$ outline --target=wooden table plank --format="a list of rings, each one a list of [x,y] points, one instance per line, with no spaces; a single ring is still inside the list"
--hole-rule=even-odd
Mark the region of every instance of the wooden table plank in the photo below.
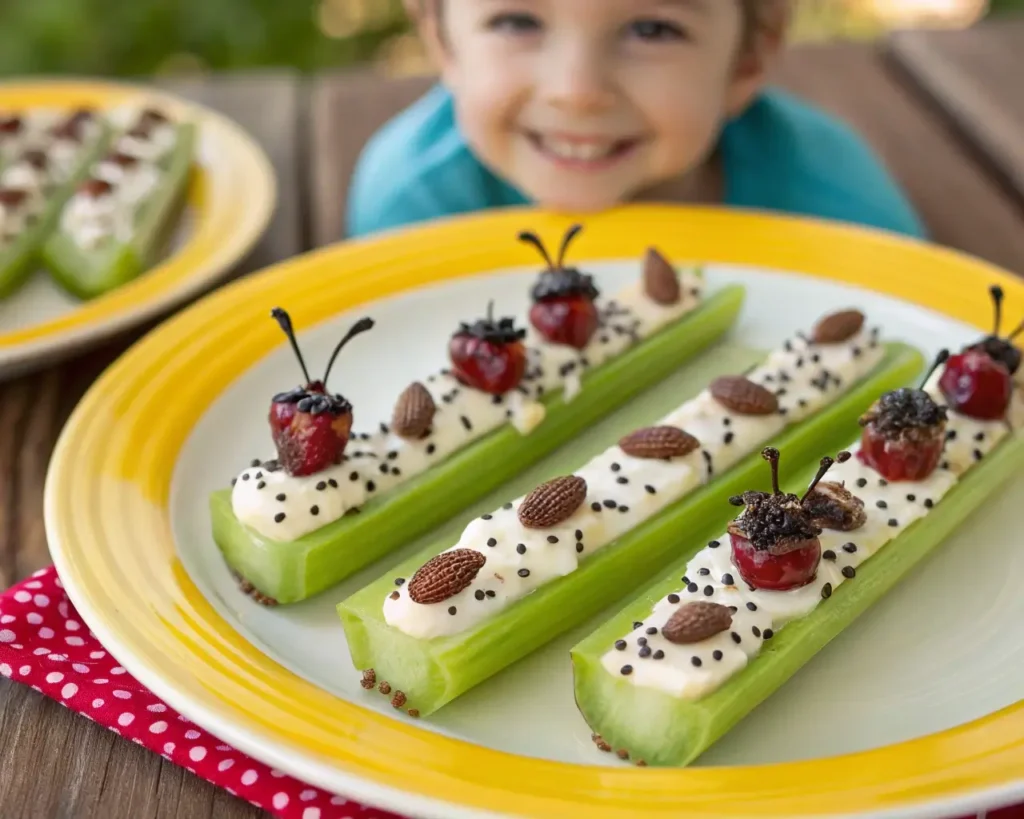
[[[1020,213],[1016,202],[980,169],[971,154],[938,114],[921,104],[915,90],[893,76],[880,49],[860,44],[804,45],[790,50],[779,69],[776,83],[796,92],[848,121],[875,147],[910,194],[937,242],[958,248],[1024,273],[1024,231],[1020,231]],[[311,153],[320,159],[310,185],[312,238],[317,245],[340,238],[345,216],[345,195],[358,154],[369,137],[388,119],[423,92],[433,81],[429,78],[408,78],[391,82],[370,74],[335,74],[318,78],[311,93]],[[1018,76],[1024,75],[1024,64],[1019,64]]]
[[[28,688],[0,678],[0,816],[65,816],[77,819],[144,819],[148,817],[220,817],[224,819],[247,819],[267,815],[142,748],[118,739],[114,734]],[[154,326],[150,324],[116,337],[80,358],[4,384],[0,397],[0,583],[4,588],[50,562],[42,522],[43,483],[49,458],[65,420],[89,385],[128,345]],[[244,127],[269,154],[278,180],[279,201],[266,235],[232,274],[241,275],[298,253],[306,247],[305,200],[299,154],[304,141],[306,94],[298,76],[288,72],[256,72],[221,78],[203,78],[158,84],[228,115]]]
[[[889,56],[948,119],[957,132],[972,146],[999,180],[1024,203],[1024,91],[1020,90],[1024,73],[1024,21],[1023,17],[989,22],[963,32],[933,31],[898,32],[886,44]]]

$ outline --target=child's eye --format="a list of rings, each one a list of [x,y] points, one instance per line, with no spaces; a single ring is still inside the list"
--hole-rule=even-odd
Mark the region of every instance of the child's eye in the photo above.
[[[504,13],[495,16],[488,21],[487,28],[494,31],[512,34],[532,33],[541,29],[541,23],[539,19],[529,13]]]
[[[630,24],[628,30],[630,34],[644,41],[653,42],[663,42],[684,40],[688,39],[688,33],[681,27],[675,23],[666,20],[650,19],[639,19]]]

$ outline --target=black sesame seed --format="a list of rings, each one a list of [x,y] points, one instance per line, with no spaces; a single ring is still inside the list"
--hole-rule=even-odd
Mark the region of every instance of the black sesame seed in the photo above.
[[[372,481],[367,481],[366,486],[367,492],[371,492],[375,491],[376,487],[375,483]]]
[[[747,602],[746,604],[746,608],[750,611],[757,611],[757,607],[755,603],[751,602]]]
[[[660,660],[664,658],[664,652],[661,650],[656,650],[652,656],[652,659],[656,660]]]
[[[701,568],[697,573],[701,576],[709,576],[710,574],[710,569],[706,568]]]
[[[822,553],[822,558],[826,560],[832,561],[836,560],[836,553],[831,550],[827,550]]]
[[[613,500],[605,500],[603,503],[604,506],[609,509],[614,509],[617,507],[617,503]]]
[[[657,634],[658,630],[657,627],[656,627],[651,626],[646,629],[646,633],[649,635],[653,635]]]
[[[731,574],[727,573],[722,576],[722,583],[727,586],[731,586],[734,585],[734,579]]]
[[[683,584],[688,586],[691,582],[687,576],[683,576],[682,578],[682,582]]]
[[[888,521],[888,525],[893,528],[898,527],[899,524],[897,519],[891,517]]]
[[[511,510],[513,508],[513,504],[512,502],[508,502],[504,504],[503,505],[503,509],[507,510]]]
[[[397,579],[396,577],[394,582],[396,586],[401,586],[406,582],[406,578],[399,577]]]
[[[639,637],[637,640],[637,645],[640,646],[646,646],[648,642],[646,637]]]
[[[862,355],[862,350],[859,346],[855,346],[851,349],[852,357],[857,358]]]
[[[731,444],[734,439],[734,433],[728,432],[723,436],[723,440],[725,444]]]
[[[491,520],[493,516],[492,515],[488,513],[481,516],[481,519],[486,521]]]
[[[670,604],[676,604],[680,602],[680,598],[677,594],[673,593],[668,595],[667,599]]]
[[[770,640],[774,636],[774,632],[770,628],[764,630],[763,635],[763,640]]]
[[[639,628],[643,625],[642,621],[634,621],[632,625],[632,626],[634,630]]]
[[[651,656],[652,650],[649,646],[643,646],[638,653],[639,657],[644,658]]]
[[[591,505],[591,509],[595,512],[599,512],[603,509],[602,505],[598,502],[593,502]]]
[[[381,463],[379,468],[381,473],[384,474],[388,474],[389,470],[389,466],[385,463]]]
[[[584,536],[582,530],[577,529],[575,532],[575,536],[576,540],[582,540]]]
[[[493,548],[497,545],[497,541],[496,539],[492,537],[487,540],[487,544],[488,546]]]
[[[474,594],[475,598],[479,601],[483,601],[485,598],[485,593],[481,590],[476,590]]]
[[[255,476],[255,477],[258,481],[260,479],[264,476],[262,471],[258,471]]]
[[[714,595],[714,588],[708,584],[704,589],[704,595],[709,597]]]
[[[399,453],[393,450],[388,452],[387,456],[386,456],[388,460],[393,460],[397,459]]]
[[[558,543],[558,537],[553,535],[549,535],[547,538],[547,542],[553,544]]]
[[[884,487],[888,486],[888,481],[883,478],[880,478],[878,482],[878,483],[880,487]]]
[[[624,485],[629,483],[628,478],[624,477],[625,476],[621,476],[616,479],[618,484],[623,485]]]
[[[391,473],[395,476],[400,476],[401,474],[400,469],[397,467],[392,467]]]
[[[633,669],[629,664],[623,666],[620,670],[622,675],[627,676],[632,673]]]
[[[250,475],[248,473],[244,473],[242,476],[242,480],[244,481],[248,481],[250,479]]]
[[[856,552],[857,548],[854,543],[850,542],[843,545],[842,549],[846,552],[852,554]]]
[[[628,513],[629,509],[629,507],[625,505],[623,505],[619,507],[619,511],[622,513]]]
[[[469,418],[463,415],[464,416],[460,416],[460,421],[467,431],[472,431],[472,425]]]
[[[492,590],[487,590],[485,593],[487,597],[492,598],[496,597],[496,593]]]
[[[256,488],[260,490],[266,487],[266,483],[263,481],[259,481]]]
[[[696,656],[691,657],[691,662],[694,667],[702,667],[702,662],[700,658]]]
[[[237,478],[232,478],[231,482],[231,486],[234,487],[237,483]]]
[[[621,651],[626,649],[627,645],[625,640],[620,639],[615,642],[615,648]]]
[[[457,611],[457,607],[456,606],[452,606],[447,609],[449,614],[453,616],[456,615]]]
[[[948,470],[949,468],[949,462],[945,460],[941,462],[940,467],[943,470]]]
[[[832,585],[829,583],[825,583],[821,591],[821,597],[824,599],[828,599],[832,594]]]
[[[856,574],[856,569],[852,566],[845,566],[842,570],[843,576],[849,579],[855,578]]]
[[[284,521],[286,517],[285,513],[277,513],[274,518],[275,522],[280,523]]]
[[[577,553],[582,553],[584,550],[584,545],[581,541],[576,544],[576,549]]]
[[[946,440],[955,440],[957,436],[957,431],[954,429],[949,429],[946,434]]]
[[[863,478],[859,478],[856,483],[857,483],[857,486],[861,488],[866,487],[867,483],[867,479]]]
[[[494,405],[498,405],[502,404],[503,400],[503,396],[501,394],[492,396],[492,402]]]
[[[816,353],[812,355],[811,359],[813,363],[820,363],[820,355]]]
[[[519,569],[517,573],[520,577],[525,578],[530,575],[530,571],[525,568],[521,568],[523,569]]]
[[[727,427],[731,426],[731,418],[725,416],[722,420],[723,426]]]
[[[798,368],[802,368],[804,365],[804,359],[803,357],[799,357],[795,362],[795,366]]]
[[[310,509],[310,514],[314,516],[320,515],[319,514],[319,508],[317,505],[313,505]]]
[[[734,642],[734,643],[739,644],[741,643],[741,637],[738,633],[734,631],[735,632],[731,632],[731,636]]]
[[[974,437],[974,441],[980,442],[984,441],[986,436],[984,431],[982,431],[977,433]]]
[[[806,400],[807,399],[799,398],[797,404],[798,402],[798,406],[802,408],[806,408],[808,403]]]
[[[283,502],[286,500],[286,496],[284,493],[280,493],[276,495],[276,500],[279,502]]]
[[[753,626],[751,630],[754,636],[759,638],[763,635],[761,635],[761,631],[758,626]]]
[[[690,593],[696,593],[699,589],[698,584],[690,582],[687,587],[687,591]]]
[[[338,488],[338,482],[334,479],[332,478],[328,480],[328,482],[329,486],[333,488]]]
[[[517,553],[521,555],[526,553],[527,549],[526,544],[519,543],[516,548]]]
[[[906,497],[907,501],[911,502],[915,502],[916,500],[916,495],[912,494],[908,494]]]
[[[924,506],[927,508],[933,508],[934,504],[933,500],[929,498],[924,501]]]
[[[984,456],[982,452],[978,449],[974,449],[972,454],[976,461],[980,461]]]
[[[886,509],[887,505],[886,501],[882,500],[878,500],[875,505],[880,509]]]
[[[432,443],[426,447],[426,451],[428,455],[430,455],[434,454],[436,450],[436,446]]]
[[[616,463],[612,463],[610,466],[611,471],[614,472],[618,472],[622,469],[621,468],[620,464]]]
[[[656,488],[651,485],[645,485],[645,491],[650,494],[656,494]]]
[[[326,490],[327,486],[326,482],[321,481],[317,483],[316,488],[318,491],[322,491]],[[349,478],[353,480],[358,480],[358,473],[353,473]]]
[[[723,656],[724,656],[721,650],[715,650],[712,655],[715,660],[718,661],[722,660]]]
[[[720,542],[716,540],[714,540],[709,542],[708,546],[710,547],[708,548],[717,548],[720,546]]]

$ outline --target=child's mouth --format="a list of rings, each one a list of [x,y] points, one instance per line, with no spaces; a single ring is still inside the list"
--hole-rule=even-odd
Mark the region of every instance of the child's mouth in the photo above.
[[[563,167],[575,169],[590,170],[604,169],[614,164],[632,152],[639,143],[639,139],[624,139],[612,140],[597,138],[575,138],[553,135],[544,135],[528,130],[525,135],[532,146],[545,158]]]

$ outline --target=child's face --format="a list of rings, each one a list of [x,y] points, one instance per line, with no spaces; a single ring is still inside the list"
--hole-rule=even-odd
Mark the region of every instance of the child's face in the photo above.
[[[683,175],[708,158],[725,119],[743,108],[759,85],[760,77],[739,68],[744,25],[740,3],[723,0],[444,0],[439,49],[445,81],[453,93],[462,130],[481,159],[543,206],[576,211],[601,210],[628,199],[648,187]]]

